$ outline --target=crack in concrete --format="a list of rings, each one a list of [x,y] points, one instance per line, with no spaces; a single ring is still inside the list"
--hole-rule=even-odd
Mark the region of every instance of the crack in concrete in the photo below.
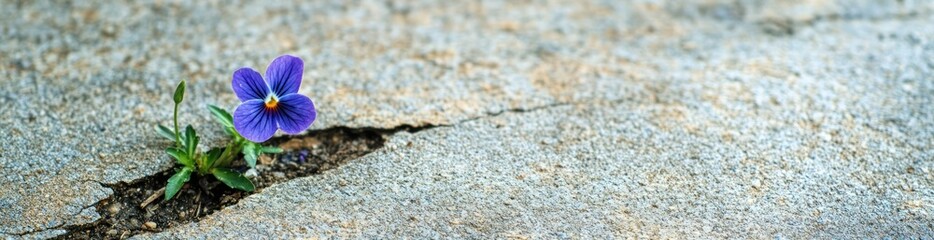
[[[499,116],[506,113],[525,113],[537,111],[552,108],[564,106],[577,105],[583,103],[569,102],[557,102],[548,104],[527,108],[516,108],[506,109],[498,112],[490,113],[484,116],[475,117],[460,121],[454,124],[447,126],[452,126],[462,124],[468,122],[490,118],[494,117]]]
[[[525,113],[537,111],[552,108],[564,106],[577,105],[583,103],[569,102],[556,102],[554,103],[548,104],[526,108],[511,108],[496,112],[489,112],[485,115],[465,119],[452,124],[438,125],[433,127],[451,127],[465,123],[480,120],[499,116],[508,113]]]
[[[54,230],[62,230],[63,227],[75,226],[80,224],[74,224],[62,223],[51,227],[35,229],[22,232],[0,232],[0,234],[8,235],[13,236],[21,236],[29,235],[45,231]],[[72,217],[79,215],[86,210],[90,208],[94,208],[100,202],[111,198],[114,194],[109,194],[108,196],[88,205],[84,205],[81,210],[74,214],[71,214]],[[81,182],[85,183],[91,182],[99,184],[102,188],[107,189],[114,190],[99,181],[86,179]]]
[[[410,133],[414,133],[430,129],[441,127],[451,127],[473,121],[499,116],[506,113],[525,113],[556,107],[582,104],[584,103],[570,102],[557,102],[548,104],[526,108],[509,108],[496,112],[488,112],[484,115],[480,116],[471,117],[451,123],[441,124],[436,124],[428,123],[419,125],[407,124],[400,125],[388,128],[370,127],[350,127],[339,125],[330,127],[324,130],[336,128],[345,128],[353,130],[372,131],[381,133],[392,136],[391,135],[401,131],[405,131]]]
[[[15,236],[20,236],[20,237],[37,233],[45,231],[54,230],[58,230],[66,225],[67,224],[63,223],[61,224],[47,228],[28,231],[20,233],[13,233],[5,232],[1,234],[5,234]]]
[[[20,236],[20,237],[46,231],[55,230],[67,230],[63,227],[79,226],[84,224],[69,224],[67,221],[62,223],[51,227],[45,228],[41,228],[23,232],[16,233],[8,232],[0,232],[0,234],[4,234],[14,236]],[[110,189],[112,193],[107,196],[96,201],[88,205],[84,205],[81,210],[74,214],[70,214],[72,218],[81,214],[86,210],[90,208],[96,208],[96,205],[103,201],[111,199],[114,195],[113,192],[113,188],[107,186],[99,181],[86,179],[81,182],[85,183],[91,182],[96,183],[101,187],[105,189]],[[97,219],[89,223],[84,223],[87,224],[91,224],[100,220],[101,219]]]
[[[469,122],[495,117],[508,113],[525,113],[563,106],[581,104],[583,103],[565,102],[556,102],[554,103],[524,108],[509,108],[494,112],[489,112],[484,115],[469,118],[447,124],[429,124],[415,125],[405,124],[389,128],[362,127],[352,128],[341,126],[332,126],[327,129],[342,128],[363,131],[371,131],[376,132],[390,136],[401,131],[405,131],[410,133],[414,133],[430,129],[441,127],[451,127]],[[24,236],[52,230],[63,230],[68,231],[67,227],[78,227],[88,224],[94,224],[102,219],[97,219],[91,223],[78,224],[74,224],[66,222],[51,227],[16,233],[6,232],[0,232],[0,234],[4,234],[12,236]],[[96,183],[103,188],[111,190],[111,194],[89,205],[83,206],[81,210],[71,216],[79,215],[89,208],[93,208],[103,201],[112,199],[115,195],[114,188],[97,180],[89,179],[81,180],[86,183],[91,182]],[[141,178],[126,182],[128,184],[132,184],[147,178],[142,176]]]
[[[910,11],[897,13],[878,15],[880,16],[851,16],[840,13],[834,13],[822,15],[816,15],[808,19],[801,20],[797,20],[785,18],[773,18],[754,21],[753,24],[757,25],[762,28],[768,34],[776,36],[790,36],[794,35],[797,29],[808,28],[812,27],[817,24],[823,22],[840,22],[863,21],[903,20],[907,20],[919,18],[932,15],[934,12],[930,11]]]

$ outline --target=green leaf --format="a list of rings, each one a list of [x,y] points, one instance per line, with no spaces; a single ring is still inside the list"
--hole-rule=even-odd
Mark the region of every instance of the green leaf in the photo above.
[[[222,154],[224,149],[220,148],[212,148],[208,153],[204,155],[205,161],[203,161],[205,167],[209,167],[213,165],[219,158]]]
[[[234,128],[235,127],[225,127],[224,129],[227,134],[232,137],[237,138],[239,135]]]
[[[258,145],[253,143],[246,143],[243,148],[242,150],[243,156],[244,154],[244,159],[250,168],[254,168],[256,164],[256,161],[260,153],[257,149]]]
[[[255,187],[252,182],[241,174],[227,169],[216,168],[212,170],[212,174],[219,180],[224,183],[228,186],[232,188],[241,190],[246,191],[253,191]]]
[[[165,150],[167,154],[171,156],[175,159],[181,164],[188,167],[192,168],[194,167],[194,163],[192,158],[185,152],[184,151],[174,147],[170,147]]]
[[[189,156],[195,156],[195,155],[197,148],[196,148],[200,138],[197,135],[194,129],[191,125],[186,126],[186,131],[184,136],[185,140],[186,152],[189,153]]]
[[[186,88],[186,83],[183,79],[178,85],[175,91],[173,99],[176,105],[182,102],[184,97],[184,93]]]
[[[162,125],[157,125],[156,124],[155,129],[159,135],[164,137],[174,142],[176,140],[174,132],[170,129]]]
[[[172,176],[168,181],[165,191],[165,200],[167,201],[174,197],[184,184],[189,181],[192,170],[191,168],[185,167]]]
[[[264,146],[263,148],[262,146],[261,152],[266,153],[276,154],[284,152],[283,151],[283,149],[277,147],[269,146]]]
[[[233,127],[233,123],[232,116],[230,113],[223,109],[213,105],[208,105],[208,108],[218,121],[226,127]]]

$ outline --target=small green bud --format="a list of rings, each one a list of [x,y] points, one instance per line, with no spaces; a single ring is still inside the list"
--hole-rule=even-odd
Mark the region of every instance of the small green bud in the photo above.
[[[186,87],[186,83],[183,79],[178,85],[174,94],[174,101],[176,104],[180,104],[183,101],[185,89]]]

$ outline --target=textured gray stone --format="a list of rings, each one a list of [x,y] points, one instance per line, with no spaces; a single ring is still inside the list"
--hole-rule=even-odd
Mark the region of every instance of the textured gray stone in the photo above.
[[[313,130],[338,126],[388,128],[404,125],[453,125],[417,133],[394,135],[387,148],[328,173],[277,185],[205,220],[163,233],[209,238],[252,234],[458,237],[743,236],[832,237],[932,235],[934,134],[934,40],[934,3],[927,1],[839,1],[604,1],[460,2],[436,1],[340,3],[143,2],[128,4],[21,2],[0,1],[0,135],[6,136],[0,149],[0,197],[0,235],[45,238],[62,233],[61,228],[99,219],[91,206],[113,192],[102,185],[131,181],[170,168],[172,162],[160,154],[166,143],[150,131],[153,124],[170,122],[170,91],[179,79],[191,79],[182,119],[202,130],[206,145],[222,145],[221,134],[202,105],[210,103],[232,108],[238,101],[229,89],[230,73],[241,65],[262,69],[276,55],[290,53],[306,59],[303,92],[316,101],[320,114]]]
[[[799,130],[797,120],[777,120],[771,124],[755,124],[743,116],[725,116],[709,109],[624,101],[547,108],[523,113],[514,113],[421,132],[397,134],[380,150],[326,174],[298,179],[268,188],[198,223],[175,228],[149,238],[261,238],[265,236],[294,237],[389,238],[404,236],[443,238],[677,238],[745,236],[755,238],[789,237],[794,238],[918,237],[934,235],[930,214],[932,197],[930,185],[932,165],[930,152],[923,154],[864,126],[856,126],[846,133],[827,138],[809,129]],[[846,119],[824,121],[824,126],[843,126]],[[733,136],[731,129],[743,129],[746,134]],[[689,116],[684,118],[660,117],[674,114]],[[864,145],[881,151],[861,151]],[[918,169],[906,174],[908,168]]]

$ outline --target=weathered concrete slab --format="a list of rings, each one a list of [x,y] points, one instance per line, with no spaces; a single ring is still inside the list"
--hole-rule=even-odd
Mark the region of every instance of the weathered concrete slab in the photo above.
[[[296,180],[270,188],[200,222],[148,237],[255,238],[272,235],[286,238],[324,236],[379,238],[418,236],[433,238],[605,238],[628,237],[675,238],[744,236],[756,238],[895,237],[918,237],[933,234],[930,183],[933,164],[920,157],[931,157],[865,126],[854,126],[847,132],[827,138],[811,129],[798,127],[798,122],[764,117],[756,120],[775,120],[769,124],[750,124],[746,117],[724,115],[702,108],[622,102],[624,103],[563,106],[523,113],[515,113],[412,134],[398,134],[381,150],[326,174]],[[848,126],[847,119],[825,121],[824,126]],[[732,135],[733,129],[743,129],[744,135]],[[686,116],[682,118],[660,117],[674,114]]]
[[[169,168],[172,161],[159,155],[166,143],[150,132],[152,125],[170,120],[169,92],[178,79],[191,79],[184,120],[203,130],[206,144],[220,144],[220,135],[201,103],[234,107],[237,99],[229,91],[229,74],[240,65],[262,68],[278,54],[292,53],[307,60],[303,91],[320,107],[316,129],[338,126],[388,128],[404,125],[442,124],[455,126],[393,138],[393,142],[422,139],[441,141],[407,148],[389,148],[336,172],[294,182],[263,192],[215,218],[234,220],[263,213],[268,218],[286,213],[264,212],[293,206],[323,206],[336,178],[383,196],[338,195],[330,200],[356,200],[360,203],[320,210],[332,215],[293,215],[254,232],[296,230],[302,236],[340,230],[329,219],[354,220],[340,234],[368,236],[386,231],[431,236],[584,235],[551,221],[570,219],[595,224],[593,234],[681,236],[749,232],[762,236],[920,235],[930,232],[931,196],[934,123],[932,75],[933,3],[922,1],[809,1],[801,3],[778,1],[700,1],[669,3],[661,1],[448,2],[280,3],[199,3],[149,2],[133,4],[0,2],[0,121],[0,176],[0,230],[0,234],[45,238],[62,232],[54,229],[95,221],[98,217],[90,206],[111,194],[103,184],[131,181]],[[446,199],[457,194],[473,196],[476,204],[447,207],[467,200],[411,203],[425,220],[472,216],[473,228],[407,218],[393,203],[375,202],[392,198]],[[408,165],[442,168],[458,160],[484,163],[438,181],[445,185],[397,181]],[[566,185],[528,184],[508,176],[529,173],[527,164],[539,163],[564,165]],[[619,143],[579,136],[551,135],[563,124],[630,141]],[[510,207],[497,205],[504,195],[457,187],[490,185],[490,189],[516,191]],[[630,184],[651,169],[671,180],[598,188],[594,184]],[[206,229],[223,234],[219,220],[210,219],[167,234]],[[478,146],[473,156],[447,156],[458,144]],[[512,109],[539,109],[543,110],[461,123]],[[537,128],[518,132],[490,129],[490,124],[521,126],[526,122]],[[644,197],[607,200],[600,195],[625,192]],[[703,203],[686,204],[679,195],[708,198]],[[490,209],[477,217],[464,206]],[[586,151],[555,148],[559,141]],[[759,178],[755,192],[742,185]],[[508,141],[527,142],[529,149],[509,145]],[[575,163],[590,158],[607,166]],[[587,200],[558,198],[572,192]],[[303,200],[280,206],[274,199]],[[687,209],[688,205],[717,206],[712,209]],[[630,223],[648,227],[624,228],[613,225]],[[372,214],[380,215],[371,223],[359,219]],[[427,171],[406,181],[426,180]],[[505,140],[489,139],[477,133],[502,136]],[[555,196],[533,201],[530,194]],[[394,181],[377,181],[366,176],[381,176]],[[535,143],[546,135],[552,143]],[[289,192],[290,186],[311,192]]]

